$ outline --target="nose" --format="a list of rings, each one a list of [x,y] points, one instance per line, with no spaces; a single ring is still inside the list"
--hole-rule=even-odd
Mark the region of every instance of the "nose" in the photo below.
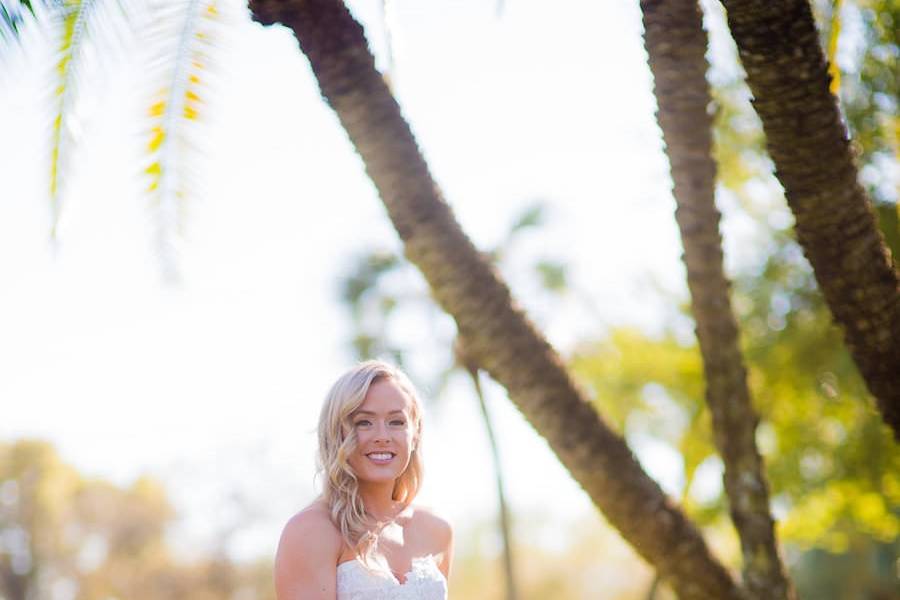
[[[388,427],[384,422],[380,422],[376,424],[375,431],[375,443],[381,442],[386,443],[390,440]]]

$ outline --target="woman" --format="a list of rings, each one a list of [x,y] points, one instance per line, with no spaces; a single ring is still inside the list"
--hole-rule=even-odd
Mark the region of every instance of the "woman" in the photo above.
[[[422,480],[421,441],[423,408],[412,384],[400,370],[380,361],[366,361],[348,371],[335,382],[325,400],[319,422],[319,468],[324,490],[319,498],[288,521],[282,533],[275,561],[275,581],[278,600],[324,599],[329,600],[445,600],[452,553],[452,532],[448,523],[431,512],[412,504]]]

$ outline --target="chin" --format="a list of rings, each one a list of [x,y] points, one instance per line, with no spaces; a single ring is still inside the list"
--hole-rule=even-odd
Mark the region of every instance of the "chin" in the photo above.
[[[367,464],[360,465],[351,463],[351,466],[356,474],[360,482],[369,483],[391,483],[396,481],[405,471],[408,466],[408,461],[401,468],[383,468],[373,467]]]
[[[359,478],[360,482],[371,484],[385,484],[389,483],[393,484],[399,478],[400,474],[388,476],[382,475],[368,476],[365,474]]]

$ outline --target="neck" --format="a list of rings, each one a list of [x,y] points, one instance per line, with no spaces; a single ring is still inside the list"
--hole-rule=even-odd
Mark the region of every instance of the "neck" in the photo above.
[[[359,487],[359,492],[365,506],[367,513],[377,520],[382,521],[390,520],[395,517],[400,504],[392,499],[394,484],[393,482],[381,483],[375,484],[360,482]]]

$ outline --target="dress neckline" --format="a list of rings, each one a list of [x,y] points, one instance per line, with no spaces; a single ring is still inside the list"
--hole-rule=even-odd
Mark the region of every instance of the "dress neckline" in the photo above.
[[[337,565],[337,570],[351,563],[357,563],[361,568],[370,573],[382,575],[389,575],[391,581],[401,587],[409,583],[410,579],[416,572],[416,564],[426,561],[431,562],[444,579],[443,573],[439,569],[435,558],[433,554],[426,555],[412,558],[410,568],[403,576],[402,582],[399,577],[395,574],[393,570],[379,570],[371,569],[365,565],[359,557],[355,557],[349,560],[342,562]]]

